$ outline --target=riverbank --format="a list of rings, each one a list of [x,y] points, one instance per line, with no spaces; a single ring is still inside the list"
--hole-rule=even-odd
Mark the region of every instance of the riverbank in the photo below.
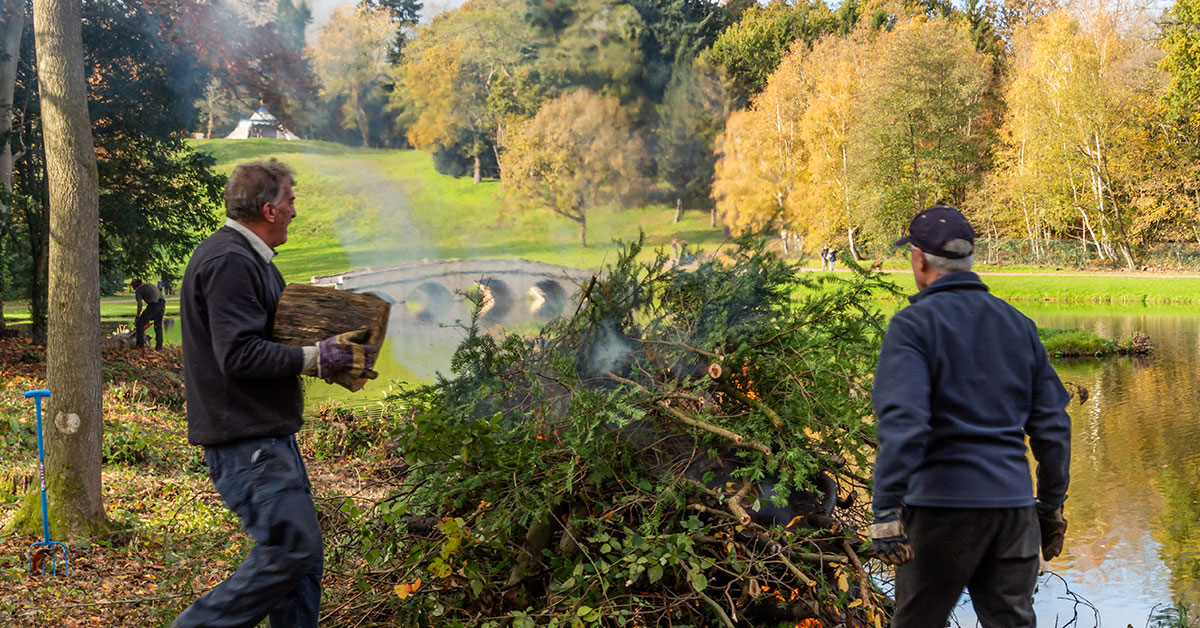
[[[1045,273],[1023,273],[992,270],[980,270],[979,275],[992,293],[1006,300],[1020,302],[1046,302],[1092,304],[1147,305],[1200,304],[1200,275],[1179,275],[1161,276],[1146,274],[1090,273],[1075,272],[1051,274]],[[916,293],[916,287],[910,273],[894,270],[895,282],[906,294]]]

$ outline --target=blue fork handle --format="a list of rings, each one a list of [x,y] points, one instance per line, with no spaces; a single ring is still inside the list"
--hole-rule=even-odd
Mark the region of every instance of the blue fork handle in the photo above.
[[[38,451],[38,458],[41,494],[42,524],[45,542],[50,543],[48,516],[47,488],[45,474],[44,449],[42,422],[42,410],[41,405],[42,399],[50,396],[50,390],[39,389],[25,392],[24,397],[29,398],[34,398],[36,410],[36,424]]]

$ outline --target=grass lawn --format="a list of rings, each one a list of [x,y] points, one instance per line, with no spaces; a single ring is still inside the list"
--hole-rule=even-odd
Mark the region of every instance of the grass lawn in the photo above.
[[[614,257],[613,240],[633,240],[643,230],[651,247],[668,246],[672,237],[712,250],[722,242],[721,230],[708,227],[708,212],[689,212],[679,224],[672,224],[674,210],[663,205],[623,211],[597,210],[588,219],[588,248],[580,245],[577,223],[547,211],[516,208],[502,200],[498,182],[490,179],[475,186],[470,178],[454,178],[436,173],[429,155],[418,151],[355,149],[325,142],[261,140],[209,140],[192,142],[192,147],[215,155],[218,169],[229,173],[239,162],[276,157],[297,170],[296,204],[299,215],[290,230],[290,241],[280,248],[277,264],[288,281],[303,281],[314,275],[341,272],[352,268],[385,266],[423,259],[454,258],[521,258],[581,268],[596,268]]]
[[[219,170],[228,173],[240,162],[276,157],[297,170],[297,218],[290,230],[290,241],[281,247],[276,262],[288,282],[306,282],[313,275],[331,274],[364,267],[381,267],[424,259],[521,258],[592,270],[615,258],[615,240],[631,241],[644,231],[649,247],[669,249],[672,237],[687,242],[690,248],[716,251],[724,241],[720,229],[709,228],[708,212],[691,211],[677,224],[673,224],[674,209],[662,205],[636,209],[595,211],[588,221],[588,248],[579,245],[578,224],[545,210],[517,208],[503,199],[498,181],[487,180],[475,186],[469,178],[455,178],[436,173],[429,155],[418,151],[360,149],[321,141],[252,140],[191,140],[192,147],[214,155]],[[993,267],[981,265],[978,270],[1027,273],[1019,276],[985,274],[984,280],[997,295],[1012,301],[1141,305],[1200,304],[1200,277],[1060,276],[1052,266]],[[134,307],[130,293],[102,300],[102,316],[109,321],[133,319]],[[915,293],[906,258],[894,257],[882,261],[904,293]],[[7,322],[28,323],[29,313],[23,306],[4,310]],[[815,270],[820,263],[811,255],[804,265]],[[168,318],[178,306],[168,305]]]
[[[1099,275],[1088,277],[1074,277],[1039,275],[984,275],[982,279],[996,296],[1015,301],[1041,301],[1159,305],[1193,303],[1200,303],[1200,277],[1126,277]]]

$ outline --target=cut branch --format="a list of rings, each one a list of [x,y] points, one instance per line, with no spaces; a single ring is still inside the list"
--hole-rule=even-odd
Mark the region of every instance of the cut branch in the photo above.
[[[749,514],[742,505],[741,501],[749,492],[753,485],[749,480],[744,480],[742,486],[737,493],[725,500],[726,504],[729,509],[742,525],[748,525],[752,520]]]
[[[716,360],[721,360],[721,355],[707,351],[678,342],[652,339],[634,339],[643,344],[657,344],[676,347],[700,355]]]
[[[742,436],[725,428],[689,416],[671,407],[665,402],[660,401],[656,404],[673,418],[681,423],[703,430],[730,440],[735,445],[760,452],[766,456],[773,456],[772,451],[767,445],[746,439]]]
[[[806,586],[811,588],[811,587],[815,586],[816,582],[803,573],[797,566],[788,559],[782,552],[778,557],[779,559],[792,574]]]

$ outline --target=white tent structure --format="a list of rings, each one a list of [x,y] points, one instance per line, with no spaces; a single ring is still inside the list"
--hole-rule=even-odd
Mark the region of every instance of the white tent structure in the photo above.
[[[301,139],[289,130],[282,126],[278,119],[270,113],[264,106],[260,106],[256,112],[249,118],[242,118],[232,132],[225,137],[229,139],[270,138],[289,140],[296,140]]]

